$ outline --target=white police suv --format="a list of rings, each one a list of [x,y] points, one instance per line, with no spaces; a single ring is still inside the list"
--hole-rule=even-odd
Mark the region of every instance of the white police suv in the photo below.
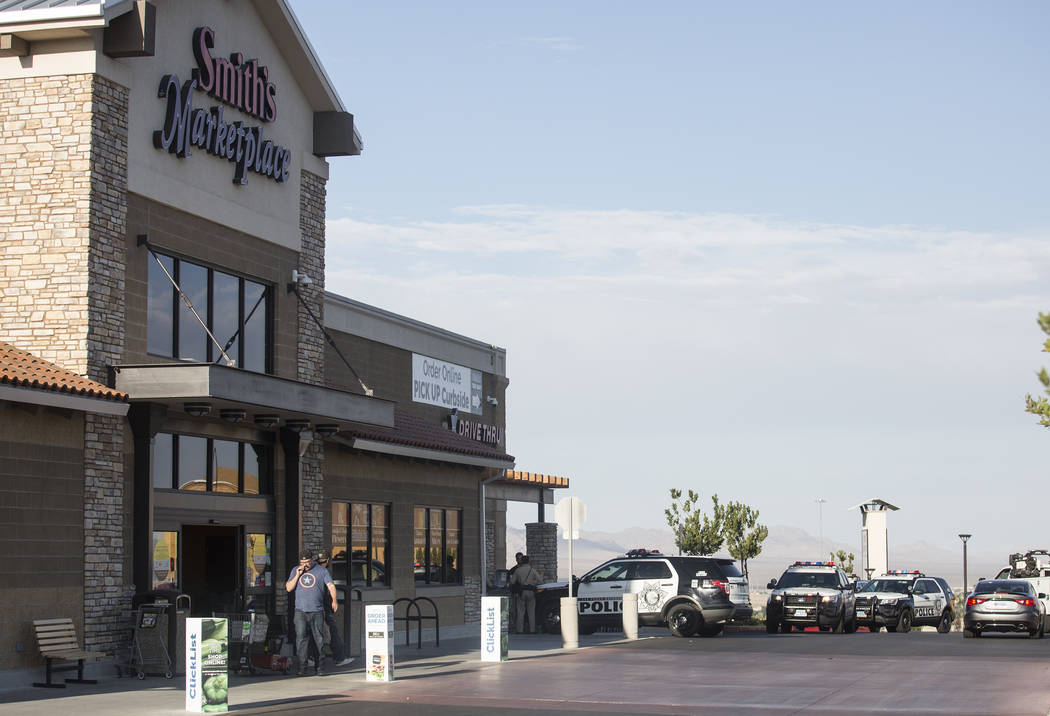
[[[768,633],[789,632],[793,628],[801,630],[808,626],[816,626],[824,630],[852,633],[858,628],[854,610],[855,587],[843,570],[833,562],[813,561],[797,561],[786,569],[779,580],[771,580],[767,586],[772,591],[767,602],[766,613],[766,628]]]
[[[646,626],[667,625],[675,636],[713,636],[722,632],[725,622],[732,618],[749,618],[752,612],[747,583],[732,559],[689,556],[667,556],[655,550],[638,549],[604,563],[586,573],[575,582],[580,633],[591,633],[603,625],[619,629],[622,624],[622,594],[633,593],[638,595],[639,624]],[[550,633],[560,633],[560,598],[568,595],[568,583],[560,582],[540,585],[537,589],[537,619],[541,628]]]
[[[951,588],[943,578],[927,576],[919,571],[892,570],[873,579],[857,593],[855,604],[856,618],[859,625],[869,627],[872,632],[879,631],[884,625],[889,632],[908,632],[912,626],[932,625],[941,633],[948,633],[954,620]]]

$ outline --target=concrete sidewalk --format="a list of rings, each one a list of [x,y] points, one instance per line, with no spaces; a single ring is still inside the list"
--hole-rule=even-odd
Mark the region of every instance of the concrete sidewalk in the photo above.
[[[161,677],[131,678],[115,678],[116,669],[112,667],[103,671],[98,685],[69,684],[66,689],[19,688],[0,692],[0,714],[21,714],[41,716],[63,713],[69,716],[86,716],[122,714],[184,714],[184,678],[179,676],[169,681]],[[296,677],[264,671],[256,675],[230,675],[230,711],[249,709],[285,710],[294,703],[302,705],[312,701],[349,698],[345,694],[385,685],[365,681],[363,654],[349,667],[329,670],[329,675]],[[425,644],[421,649],[401,643],[395,646],[395,675],[398,680],[417,680],[425,677],[500,668],[500,663],[480,661],[480,633],[478,637],[443,640],[440,647]],[[511,635],[510,661],[557,656],[564,653],[560,635]],[[601,633],[580,637],[580,649],[623,641],[622,633]],[[56,680],[72,675],[68,671],[56,675]],[[666,630],[653,630],[650,635],[664,635]],[[43,669],[35,679],[43,680]],[[643,628],[642,636],[651,633]]]

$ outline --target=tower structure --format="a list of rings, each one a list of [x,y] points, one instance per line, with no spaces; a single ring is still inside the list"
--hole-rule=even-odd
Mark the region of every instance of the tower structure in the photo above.
[[[862,516],[861,545],[861,556],[860,563],[868,579],[874,574],[884,574],[888,569],[888,540],[887,517],[889,511],[896,511],[900,508],[881,499],[872,498],[848,509],[860,509]]]

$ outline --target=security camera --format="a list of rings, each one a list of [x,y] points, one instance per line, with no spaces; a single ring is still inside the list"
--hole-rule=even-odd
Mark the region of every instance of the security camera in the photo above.
[[[499,401],[496,397],[492,396],[487,396],[486,401],[490,404],[494,406],[498,406],[499,405]]]
[[[313,283],[312,279],[308,275],[304,273],[299,272],[297,269],[293,269],[292,274],[292,281],[294,284],[305,285],[309,285]]]

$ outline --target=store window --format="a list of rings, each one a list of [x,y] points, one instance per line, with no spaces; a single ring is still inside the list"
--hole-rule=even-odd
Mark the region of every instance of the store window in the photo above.
[[[460,538],[461,510],[438,508],[416,507],[414,511],[414,547],[413,551],[415,580],[417,584],[461,584],[461,559]]]
[[[333,580],[338,584],[346,584],[349,575],[349,586],[374,586],[389,585],[389,505],[381,504],[351,503],[332,501],[332,559],[330,568]]]
[[[272,447],[267,445],[165,433],[158,433],[154,440],[153,485],[159,489],[176,489],[186,491],[217,492],[237,494],[272,494]]]
[[[153,534],[152,585],[153,590],[178,590],[178,533],[173,531],[155,531]]]
[[[264,284],[177,258],[156,254],[156,260],[151,254],[148,276],[147,352],[153,355],[199,362],[225,363],[217,345],[209,338],[201,320],[206,324],[220,346],[235,363],[235,367],[257,372],[272,372],[270,341],[271,290]],[[200,320],[179,297],[165,271],[172,276],[193,305]]]
[[[248,533],[246,537],[247,584],[252,588],[271,587],[273,583],[272,566],[272,535],[263,533]]]

